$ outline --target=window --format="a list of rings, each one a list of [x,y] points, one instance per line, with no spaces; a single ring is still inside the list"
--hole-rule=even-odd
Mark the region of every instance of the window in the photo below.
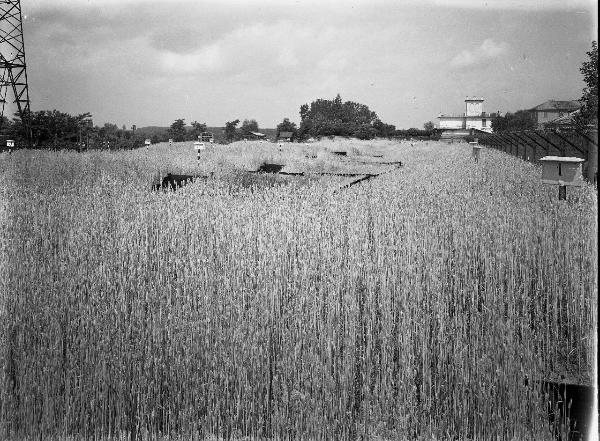
[[[487,125],[487,121],[486,119],[482,119],[482,127],[486,127]]]
[[[547,112],[544,112],[543,115],[544,118],[547,118]]]
[[[559,163],[558,166],[558,175],[561,176],[562,176],[562,170],[561,163]]]

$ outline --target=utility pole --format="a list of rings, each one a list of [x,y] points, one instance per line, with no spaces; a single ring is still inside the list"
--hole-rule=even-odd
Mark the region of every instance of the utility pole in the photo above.
[[[22,17],[20,0],[0,0],[0,102],[1,106],[0,115],[0,132],[6,104],[6,99],[9,88],[13,91],[14,98],[13,104],[16,104],[27,142],[27,147],[31,148],[32,139],[29,96],[23,35]]]

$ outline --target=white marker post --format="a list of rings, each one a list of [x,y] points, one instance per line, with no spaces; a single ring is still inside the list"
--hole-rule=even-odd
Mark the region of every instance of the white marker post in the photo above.
[[[200,169],[200,163],[201,153],[205,148],[205,144],[201,142],[198,141],[194,143],[194,146],[197,152],[197,160],[198,166]]]
[[[7,144],[6,144],[8,148],[9,155],[13,154],[12,153],[12,149],[14,146],[14,140],[7,140]]]
[[[169,139],[169,146],[172,146],[173,142],[173,139]]]
[[[147,148],[147,152],[149,152],[149,146],[151,145],[151,141],[150,139],[146,139],[145,142],[145,144]]]

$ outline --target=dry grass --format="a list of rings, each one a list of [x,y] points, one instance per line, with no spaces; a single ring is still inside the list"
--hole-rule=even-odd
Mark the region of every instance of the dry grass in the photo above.
[[[181,172],[193,171],[196,153],[186,147],[153,146],[152,152],[90,153],[21,152],[0,158],[1,285],[0,338],[5,349],[1,354],[0,437],[53,436],[60,438],[139,436],[172,439],[358,439],[550,439],[537,393],[523,386],[523,377],[544,378],[561,372],[588,382],[593,371],[597,314],[597,200],[594,187],[569,189],[569,200],[559,204],[555,188],[540,184],[540,168],[494,151],[485,151],[475,166],[465,145],[420,144],[415,147],[384,142],[352,142],[353,157],[364,157],[374,151],[404,162],[406,167],[334,196],[324,182],[310,181],[297,185],[235,187],[221,178],[195,183],[176,193],[149,193],[150,175],[160,167],[177,166]],[[208,165],[220,170],[272,153],[233,144],[206,152]],[[326,151],[340,147],[334,141],[308,146],[335,165]]]

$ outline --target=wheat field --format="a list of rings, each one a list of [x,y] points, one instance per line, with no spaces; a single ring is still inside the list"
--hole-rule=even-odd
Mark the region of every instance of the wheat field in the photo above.
[[[542,184],[540,167],[493,150],[485,150],[480,161],[474,164],[468,144],[335,141],[289,146],[281,153],[272,145],[252,143],[217,146],[204,153],[201,168],[190,145],[160,145],[129,152],[59,152],[25,151],[0,156],[0,288],[0,366],[0,439],[362,439],[385,440],[412,439],[502,440],[552,439],[539,391],[524,385],[524,378],[543,379],[563,374],[575,381],[591,383],[595,366],[597,315],[597,193],[595,187],[568,188],[568,201],[558,201],[557,188]],[[339,193],[332,192],[341,182],[335,177],[279,180],[255,179],[241,186],[243,169],[265,161],[280,161],[310,170],[350,169],[353,161],[374,161],[373,152],[388,160],[402,160],[401,168]],[[173,192],[149,192],[153,180],[167,169],[185,173],[211,170],[215,175]],[[343,163],[330,153],[335,149],[349,150]],[[307,151],[318,156],[308,161]]]

